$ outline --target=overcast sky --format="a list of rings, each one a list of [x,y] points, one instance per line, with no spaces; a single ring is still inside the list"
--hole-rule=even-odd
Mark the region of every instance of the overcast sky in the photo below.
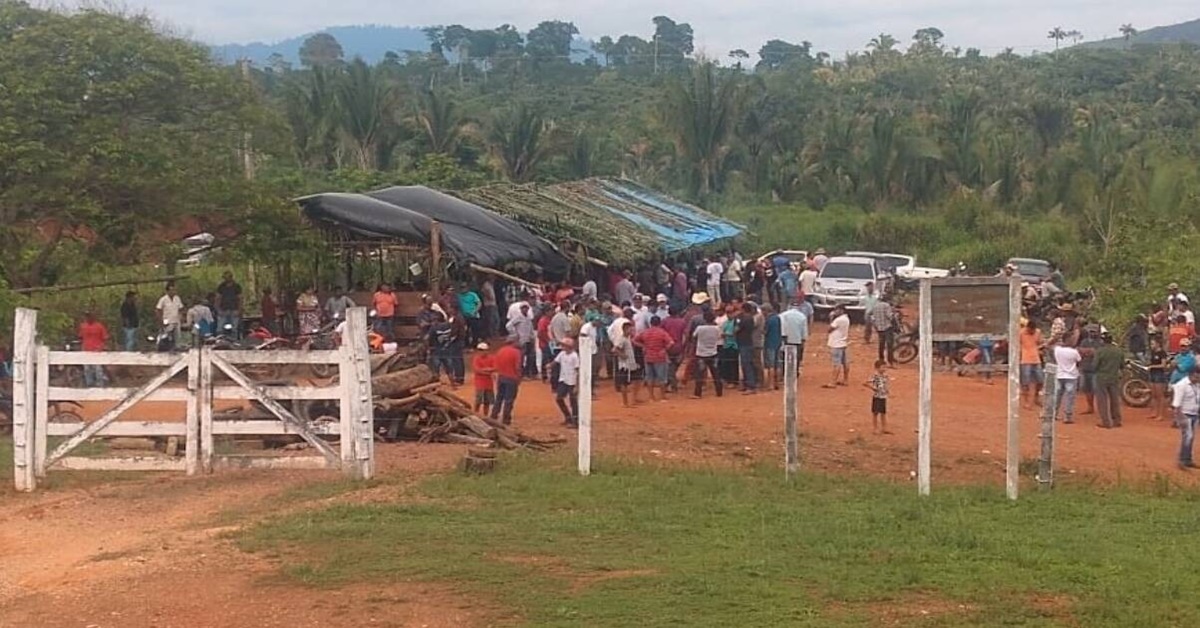
[[[438,2],[414,0],[119,0],[131,9],[143,8],[181,33],[208,43],[271,42],[331,26],[373,23],[400,26],[418,26],[459,23],[479,29],[510,22],[524,31],[547,18],[573,21],[586,39],[628,33],[649,36],[652,16],[662,14],[694,26],[697,50],[719,58],[735,47],[755,52],[765,40],[811,41],[819,49],[840,57],[845,51],[861,49],[870,38],[884,31],[906,43],[917,28],[933,25],[945,31],[949,46],[979,47],[988,55],[1009,46],[1022,53],[1053,48],[1045,33],[1054,26],[1080,30],[1088,40],[1118,35],[1118,26],[1128,22],[1141,29],[1200,18],[1200,3],[1195,0],[614,0],[454,0]]]

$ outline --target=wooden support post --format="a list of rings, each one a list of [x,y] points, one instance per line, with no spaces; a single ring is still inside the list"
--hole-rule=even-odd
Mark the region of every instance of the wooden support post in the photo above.
[[[1047,490],[1053,488],[1054,476],[1055,419],[1058,405],[1056,366],[1048,363],[1045,367],[1044,384],[1044,405],[1041,420],[1041,447],[1039,459],[1039,469],[1037,479],[1040,490]]]
[[[590,475],[591,460],[592,404],[592,365],[595,357],[592,353],[595,347],[594,331],[592,334],[581,334],[579,340],[580,366],[578,376],[579,414],[578,419],[578,465],[579,473],[584,476]]]
[[[374,409],[372,401],[372,384],[369,347],[367,337],[367,312],[365,308],[358,307],[347,310],[346,327],[343,343],[346,357],[340,381],[349,391],[349,413],[342,413],[342,422],[351,424],[347,431],[353,436],[353,460],[349,468],[343,468],[346,474],[356,479],[369,479],[373,477],[375,469],[374,444]]]
[[[1017,500],[1019,491],[1020,440],[1019,436],[1020,422],[1020,379],[1019,375],[1020,347],[1021,287],[1018,279],[1011,279],[1009,285],[1008,361],[1007,441],[1006,454],[1006,491],[1008,499]]]
[[[213,369],[211,359],[212,348],[208,347],[201,347],[198,401],[199,409],[199,443],[200,467],[204,474],[209,474],[213,472],[214,443],[213,434]]]
[[[49,413],[49,388],[50,370],[49,347],[39,344],[37,348],[36,369],[35,418],[34,439],[34,456],[35,476],[39,478],[46,478],[46,465],[48,437]]]
[[[200,407],[203,397],[199,388],[201,351],[198,347],[188,351],[187,380],[187,390],[188,396],[185,423],[185,468],[187,475],[195,475],[199,468],[199,448],[200,438],[199,427]]]
[[[28,492],[36,489],[36,465],[35,460],[36,440],[45,435],[36,433],[35,405],[39,400],[35,399],[36,379],[36,348],[37,310],[18,308],[15,314],[13,352],[13,437],[14,483],[16,490]]]
[[[931,287],[929,279],[921,280],[919,303],[919,327],[920,345],[919,357],[918,458],[917,479],[919,495],[930,495],[931,455],[931,411],[933,346],[932,339]]]
[[[784,347],[784,358],[785,362],[784,373],[785,461],[785,473],[788,480],[792,480],[799,469],[798,418],[798,385],[797,362],[797,346],[787,343]]]
[[[429,272],[429,279],[431,291],[435,299],[441,294],[441,267],[440,263],[441,251],[441,226],[439,222],[435,220],[431,221],[430,232],[430,240],[431,260]]]

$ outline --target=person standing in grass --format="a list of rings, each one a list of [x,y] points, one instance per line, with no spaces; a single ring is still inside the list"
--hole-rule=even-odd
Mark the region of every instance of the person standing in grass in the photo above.
[[[886,361],[882,360],[875,360],[875,371],[868,381],[864,382],[864,386],[872,390],[872,401],[871,408],[874,434],[892,434],[887,428],[887,401],[889,394],[889,379],[885,372]]]
[[[490,415],[492,406],[495,401],[494,383],[493,378],[496,371],[495,358],[489,353],[490,347],[486,342],[481,342],[476,347],[477,352],[473,359],[472,368],[474,376],[475,398],[473,409],[476,414]]]
[[[578,429],[578,375],[580,359],[575,349],[574,339],[566,338],[560,344],[560,350],[553,360],[557,370],[555,401],[564,417],[564,425],[571,429]]]
[[[1180,469],[1189,470],[1197,467],[1193,461],[1193,445],[1196,427],[1200,419],[1200,367],[1193,366],[1188,372],[1187,376],[1172,385],[1172,407],[1174,411],[1175,422],[1181,431],[1181,443],[1178,458],[1178,465]]]
[[[846,386],[849,378],[849,359],[848,352],[850,320],[843,306],[839,305],[832,310],[827,345],[830,350],[833,368],[831,382],[823,387],[832,389],[836,386]]]

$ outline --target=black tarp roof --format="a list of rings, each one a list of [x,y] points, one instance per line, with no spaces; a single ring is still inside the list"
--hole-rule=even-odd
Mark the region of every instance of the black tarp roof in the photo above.
[[[422,186],[396,186],[362,194],[336,193],[319,194],[296,199],[305,216],[315,222],[350,232],[370,240],[398,240],[426,245],[430,240],[431,220],[437,220],[442,226],[442,249],[460,263],[473,263],[493,268],[501,268],[514,262],[532,262],[555,274],[565,269],[566,262],[551,244],[512,220],[473,204]]]

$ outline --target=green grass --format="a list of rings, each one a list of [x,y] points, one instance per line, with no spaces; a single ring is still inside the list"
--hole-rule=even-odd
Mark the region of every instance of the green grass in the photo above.
[[[936,625],[1193,625],[1200,620],[1197,530],[1200,526],[1200,494],[1176,491],[1163,497],[1121,489],[1105,493],[1066,489],[1007,502],[998,488],[939,488],[933,497],[919,500],[912,485],[806,475],[787,486],[776,468],[744,473],[651,468],[606,462],[588,479],[573,475],[566,463],[506,458],[499,473],[483,477],[443,476],[427,480],[410,503],[341,506],[277,518],[244,531],[237,539],[244,549],[282,557],[286,574],[317,587],[362,581],[429,580],[493,601],[497,612],[535,626],[828,626],[918,622]]]

